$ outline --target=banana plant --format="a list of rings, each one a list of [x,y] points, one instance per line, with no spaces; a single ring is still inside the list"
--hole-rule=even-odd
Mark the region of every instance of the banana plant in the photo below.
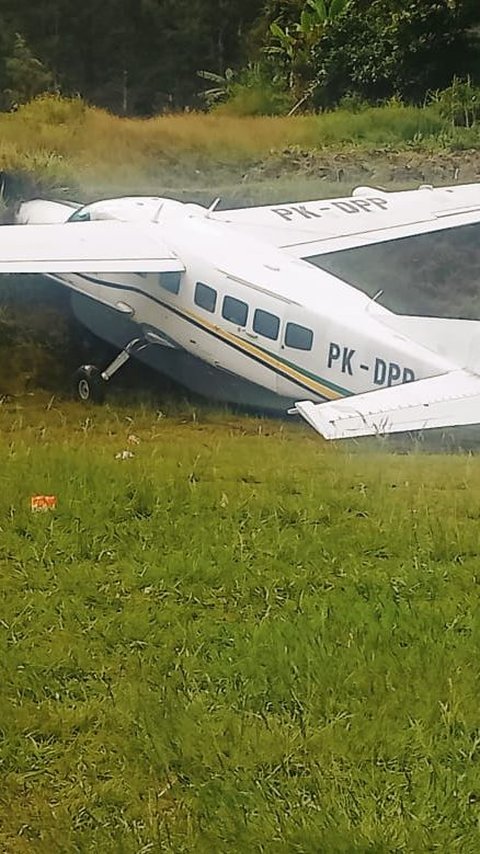
[[[209,108],[220,102],[227,99],[231,93],[232,87],[235,81],[235,71],[228,67],[223,75],[204,70],[197,71],[197,76],[212,83],[217,84],[214,86],[197,94],[206,101]]]
[[[280,61],[287,72],[290,88],[305,91],[306,72],[311,65],[313,50],[319,39],[325,26],[339,16],[346,8],[349,0],[306,0],[298,21],[282,27],[278,21],[273,21],[269,28],[271,41],[266,49],[266,53]]]
[[[277,45],[272,45],[267,52],[274,54],[284,54],[291,62],[294,58],[295,54],[295,49],[297,40],[288,27],[283,28],[276,22],[272,22],[270,25],[270,32],[274,39],[278,41]],[[295,30],[296,25],[294,25]]]
[[[294,22],[291,27],[287,26],[282,28],[276,20],[270,24],[270,33],[279,44],[273,46],[273,52],[283,52],[289,59],[293,59],[300,36],[308,42],[318,38],[325,24],[333,20],[341,14],[347,6],[348,0],[307,0],[301,13],[299,22]]]
[[[328,3],[327,0],[307,0],[304,11],[306,11],[310,14],[309,10],[311,9],[316,20],[315,24],[324,24],[328,21],[332,21],[343,12],[347,4],[348,0],[331,0]]]

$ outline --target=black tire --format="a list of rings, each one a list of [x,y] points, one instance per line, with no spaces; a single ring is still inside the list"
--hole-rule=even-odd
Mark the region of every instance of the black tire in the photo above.
[[[73,391],[76,398],[84,403],[94,403],[98,404],[103,402],[105,397],[105,383],[98,368],[92,365],[84,365],[77,370],[73,377]]]

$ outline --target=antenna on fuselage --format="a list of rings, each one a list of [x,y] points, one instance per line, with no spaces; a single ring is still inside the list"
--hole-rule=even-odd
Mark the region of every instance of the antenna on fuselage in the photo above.
[[[152,219],[152,222],[158,224],[161,212],[162,212],[164,205],[164,201],[162,200]]]
[[[369,311],[370,307],[371,309],[372,304],[376,303],[381,296],[382,296],[384,292],[381,288],[371,299],[367,305],[367,306],[366,310]]]
[[[217,197],[211,204],[208,208],[205,215],[206,218],[209,218],[209,215],[214,212],[217,208],[221,201],[221,197]]]

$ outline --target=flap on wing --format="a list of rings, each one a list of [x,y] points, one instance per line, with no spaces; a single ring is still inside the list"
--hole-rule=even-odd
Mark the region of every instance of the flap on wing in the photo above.
[[[336,439],[438,428],[480,423],[480,376],[460,369],[439,376],[346,398],[333,402],[318,404],[306,401],[296,403],[295,410],[316,430],[327,439]]]
[[[383,324],[443,356],[451,360],[459,367],[476,372],[480,364],[480,321],[472,319],[425,317],[398,315],[389,312],[378,316]]]
[[[36,225],[8,225],[0,227],[0,273],[125,272],[184,272],[184,265],[163,242],[157,225],[148,223],[140,225],[115,221],[94,221],[94,222]]]

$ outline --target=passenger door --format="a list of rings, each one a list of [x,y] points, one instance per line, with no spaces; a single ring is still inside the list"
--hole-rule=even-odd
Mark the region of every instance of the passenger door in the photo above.
[[[277,394],[278,378],[278,360],[279,344],[282,333],[283,313],[283,304],[278,300],[251,288],[228,282],[222,295],[219,308],[222,326],[225,330],[233,347],[229,347],[228,359],[229,363],[228,369],[239,374],[250,381],[264,386]]]
[[[279,348],[279,358],[282,368],[278,383],[278,392],[283,395],[299,399],[302,395],[307,399],[324,397],[321,392],[322,384],[317,376],[315,352],[316,334],[311,315],[307,316],[304,310],[300,306],[288,305],[286,309],[281,337],[278,342]]]

